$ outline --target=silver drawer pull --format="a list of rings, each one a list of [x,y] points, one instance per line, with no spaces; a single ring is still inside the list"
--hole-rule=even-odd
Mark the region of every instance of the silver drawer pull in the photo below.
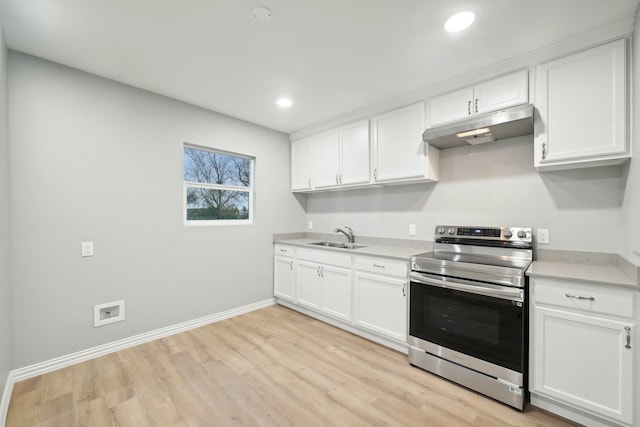
[[[589,297],[577,296],[567,293],[564,295],[568,298],[572,298],[580,300],[584,300],[595,301],[595,298],[593,297]]]
[[[631,329],[629,326],[625,326],[626,336],[626,343],[625,348],[629,349],[631,348],[630,344],[631,338]]]
[[[385,265],[383,265],[373,264],[373,267],[380,268],[385,268]]]

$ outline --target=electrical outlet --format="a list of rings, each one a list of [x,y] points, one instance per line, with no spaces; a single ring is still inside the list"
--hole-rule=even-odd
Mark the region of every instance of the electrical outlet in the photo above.
[[[547,229],[538,229],[537,232],[537,242],[541,244],[548,244],[549,242],[549,230]]]
[[[416,229],[416,225],[414,224],[410,224],[409,227],[409,235],[415,236],[417,234]]]
[[[312,221],[308,221],[308,228],[309,230],[313,229],[313,223]]]
[[[89,257],[94,255],[94,249],[93,242],[82,242],[82,257]]]
[[[96,305],[94,307],[94,327],[97,327],[116,322],[125,321],[125,304],[123,299],[118,301]]]

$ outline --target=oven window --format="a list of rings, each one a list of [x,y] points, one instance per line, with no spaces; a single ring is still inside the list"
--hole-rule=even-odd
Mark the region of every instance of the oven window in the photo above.
[[[518,372],[523,372],[524,330],[524,315],[523,304],[511,301],[454,290],[419,284],[412,282],[410,294],[410,335]]]

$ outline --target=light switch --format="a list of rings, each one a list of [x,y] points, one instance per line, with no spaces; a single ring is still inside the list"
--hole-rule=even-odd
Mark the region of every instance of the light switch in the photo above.
[[[309,230],[313,229],[313,223],[312,221],[308,221],[308,228]]]
[[[409,235],[413,235],[412,236],[416,235],[416,225],[414,224],[410,224],[409,227]]]
[[[94,246],[93,242],[82,242],[82,257],[86,257],[93,256],[94,254]]]

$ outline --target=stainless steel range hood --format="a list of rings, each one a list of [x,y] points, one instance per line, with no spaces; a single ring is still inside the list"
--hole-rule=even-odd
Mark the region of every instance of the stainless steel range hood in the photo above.
[[[428,129],[423,134],[423,140],[436,147],[443,149],[469,145],[474,145],[533,133],[533,104],[525,104],[494,112],[476,115],[465,120]]]

